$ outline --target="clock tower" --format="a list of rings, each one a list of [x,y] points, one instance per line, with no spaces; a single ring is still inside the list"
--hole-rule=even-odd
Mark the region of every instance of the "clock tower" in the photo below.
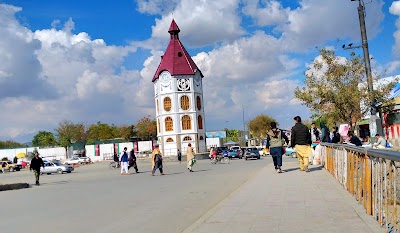
[[[158,142],[162,153],[167,156],[177,155],[177,148],[184,154],[189,143],[191,144],[195,151],[197,153],[206,151],[205,122],[202,81],[203,75],[194,62],[184,47],[179,39],[179,32],[181,31],[173,19],[169,29],[170,41],[152,80],[154,85]]]

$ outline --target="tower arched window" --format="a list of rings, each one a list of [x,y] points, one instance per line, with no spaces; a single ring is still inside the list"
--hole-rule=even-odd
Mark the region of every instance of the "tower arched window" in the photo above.
[[[189,136],[185,136],[183,139],[183,141],[192,141],[192,138]]]
[[[156,106],[157,114],[159,114],[159,102],[157,98],[156,102]]]
[[[202,136],[200,136],[199,140],[204,140],[204,137]]]
[[[188,96],[186,95],[182,95],[180,99],[181,99],[181,108],[184,110],[188,110],[190,107],[190,101]]]
[[[170,117],[166,117],[165,120],[165,131],[173,131],[173,119]]]
[[[200,96],[197,96],[196,100],[197,104],[197,109],[200,110],[201,110],[201,106],[202,108],[201,104],[201,100]]]
[[[158,131],[160,134],[161,129],[160,120],[158,118]]]
[[[166,141],[167,142],[173,142],[175,141],[171,138],[167,138]]]
[[[185,130],[190,130],[191,128],[191,120],[190,116],[186,115],[185,114],[182,118],[182,129]]]
[[[202,116],[199,115],[198,118],[198,129],[203,129],[203,121]]]
[[[172,104],[171,99],[172,98],[166,97],[164,99],[164,110],[166,111],[170,111],[171,109]]]

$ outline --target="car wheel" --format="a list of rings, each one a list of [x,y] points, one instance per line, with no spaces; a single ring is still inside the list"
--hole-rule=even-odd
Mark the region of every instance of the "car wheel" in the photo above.
[[[246,158],[245,156],[245,160],[248,160],[247,156]]]
[[[58,170],[57,168],[57,173],[60,174],[64,173],[63,172],[61,168],[59,168]]]
[[[51,173],[47,173],[47,175],[51,175]]]
[[[291,154],[293,158],[296,158],[297,156],[296,152],[292,152]]]
[[[71,171],[67,171],[67,173],[71,173]]]
[[[260,159],[260,156],[258,156],[257,159]]]
[[[10,172],[14,172],[14,168],[12,167],[10,167],[9,170]]]

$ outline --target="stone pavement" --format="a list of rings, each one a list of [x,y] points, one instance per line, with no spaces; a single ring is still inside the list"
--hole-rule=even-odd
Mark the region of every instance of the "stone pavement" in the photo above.
[[[262,233],[277,232],[297,232],[350,233],[385,232],[373,218],[365,213],[364,209],[325,169],[320,166],[311,166],[311,173],[299,172],[297,161],[291,158],[284,158],[284,167],[285,173],[277,174],[271,163],[252,178],[183,232],[186,233],[236,233],[258,232]]]

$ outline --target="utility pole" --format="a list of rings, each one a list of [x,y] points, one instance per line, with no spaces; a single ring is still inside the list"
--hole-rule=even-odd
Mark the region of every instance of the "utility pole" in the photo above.
[[[350,0],[353,1],[359,1],[358,11],[360,28],[362,41],[362,45],[364,57],[365,66],[367,81],[368,88],[368,92],[370,96],[370,114],[371,114],[369,122],[369,126],[370,134],[371,138],[375,136],[377,132],[377,121],[378,117],[376,115],[377,112],[376,107],[376,101],[374,96],[373,95],[373,82],[371,69],[369,52],[367,36],[365,24],[365,8],[363,0]]]
[[[244,147],[246,145],[245,138],[245,128],[246,130],[245,125],[245,119],[244,112],[244,108],[242,105],[242,110],[243,124],[243,131],[242,136],[243,134],[243,139]]]

